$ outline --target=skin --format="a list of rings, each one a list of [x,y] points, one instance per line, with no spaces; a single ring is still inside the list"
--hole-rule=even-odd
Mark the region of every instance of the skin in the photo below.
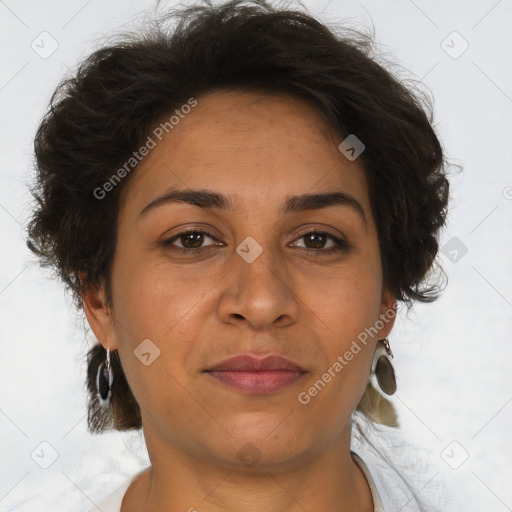
[[[350,453],[350,417],[365,389],[377,340],[387,337],[394,323],[391,319],[306,406],[298,401],[298,393],[305,391],[346,351],[361,332],[371,326],[397,302],[384,290],[376,226],[371,212],[367,180],[358,160],[350,161],[336,148],[342,140],[309,104],[290,96],[218,91],[197,98],[198,105],[145,157],[122,192],[118,218],[118,237],[112,272],[113,309],[106,308],[104,286],[83,296],[86,315],[93,331],[104,347],[118,350],[129,384],[141,408],[144,434],[152,466],[132,483],[123,499],[122,512],[138,510],[280,512],[340,510],[373,511],[369,485]],[[308,372],[301,380],[270,395],[254,395],[235,390],[209,377],[202,371],[232,355],[250,352],[256,355],[279,354],[302,366]],[[167,203],[138,218],[142,208],[173,186],[183,189],[209,189],[232,197],[235,207],[232,212],[203,209],[186,203]],[[283,215],[278,211],[288,196],[342,190],[360,201],[368,223],[352,208],[340,205]],[[166,247],[158,244],[189,227],[208,230],[214,238],[204,235],[201,254],[181,254],[170,247],[197,247],[185,236]],[[307,240],[313,227],[349,242],[350,247],[328,255],[321,252],[337,245],[332,239]],[[146,367],[133,352],[147,338],[160,350],[160,355]],[[235,250],[250,235],[264,251],[250,264]],[[251,442],[262,458],[249,468],[237,454]]]

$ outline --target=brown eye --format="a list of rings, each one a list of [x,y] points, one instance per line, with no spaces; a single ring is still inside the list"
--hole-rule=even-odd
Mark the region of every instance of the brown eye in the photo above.
[[[180,241],[185,248],[199,248],[203,242],[204,234],[199,232],[193,232],[180,235]]]
[[[316,249],[323,249],[326,241],[327,237],[325,234],[321,234],[313,232],[313,233],[305,235],[302,237],[305,241],[305,245],[309,248]],[[312,247],[307,244],[312,243]]]
[[[350,245],[346,241],[342,240],[327,232],[311,231],[300,236],[298,240],[304,239],[304,248],[320,254],[328,254],[339,251],[349,249]],[[331,240],[335,245],[326,249],[324,248],[327,241]]]
[[[189,229],[179,233],[171,238],[163,241],[160,243],[165,247],[174,246],[178,250],[186,252],[199,252],[208,247],[203,245],[206,237],[214,240],[214,237],[208,232],[195,229]],[[176,241],[180,242],[181,246],[174,243]],[[210,244],[211,246],[216,244]]]

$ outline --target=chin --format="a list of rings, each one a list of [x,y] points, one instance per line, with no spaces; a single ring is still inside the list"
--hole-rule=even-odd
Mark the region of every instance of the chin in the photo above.
[[[229,450],[223,450],[224,456],[231,457],[234,449],[237,459],[236,463],[241,463],[249,468],[258,465],[261,469],[265,467],[274,471],[277,465],[289,465],[291,461],[302,457],[307,450],[308,442],[300,428],[289,419],[289,413],[279,414],[261,411],[241,414],[227,421],[221,422],[232,436],[227,443]]]

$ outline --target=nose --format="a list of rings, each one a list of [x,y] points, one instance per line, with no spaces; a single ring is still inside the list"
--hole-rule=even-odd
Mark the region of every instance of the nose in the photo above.
[[[223,292],[220,299],[218,312],[222,322],[234,324],[248,324],[252,329],[260,331],[270,330],[276,327],[284,327],[297,321],[300,308],[297,292],[293,287],[286,264],[276,256],[271,248],[259,246],[264,250],[253,260],[240,255],[244,251],[233,253],[233,267],[226,277]]]

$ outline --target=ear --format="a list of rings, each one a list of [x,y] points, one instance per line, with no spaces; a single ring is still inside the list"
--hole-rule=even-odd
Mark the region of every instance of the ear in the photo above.
[[[89,324],[97,339],[101,343],[105,349],[113,350],[117,348],[117,344],[114,327],[114,320],[111,313],[106,305],[105,295],[105,287],[103,284],[99,287],[89,288],[85,291],[81,292],[82,301],[84,306],[84,311]],[[83,282],[84,273],[80,273],[80,280]]]
[[[383,290],[381,302],[381,306],[379,319],[382,321],[383,327],[379,330],[379,334],[378,339],[384,339],[388,337],[393,327],[395,320],[397,312],[397,303],[396,299],[389,291]],[[379,326],[381,325],[381,322],[378,322]]]

